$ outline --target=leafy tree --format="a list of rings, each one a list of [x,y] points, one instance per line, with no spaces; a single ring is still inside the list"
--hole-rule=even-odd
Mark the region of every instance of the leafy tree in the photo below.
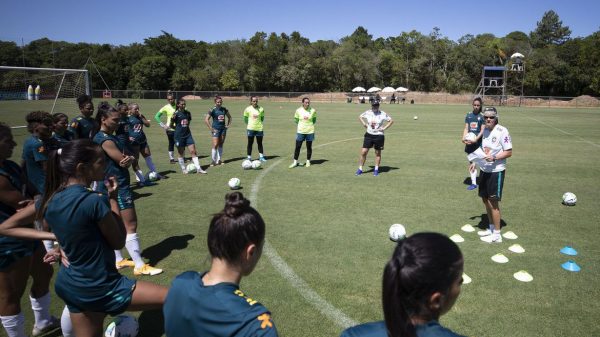
[[[165,56],[145,56],[133,65],[132,69],[133,77],[129,84],[129,88],[137,90],[163,90],[168,89],[168,84],[169,84],[167,75],[169,72],[169,62]]]
[[[237,71],[234,69],[229,69],[221,76],[220,80],[221,88],[224,90],[235,90],[239,89],[240,85],[239,77]]]
[[[559,18],[558,14],[552,10],[545,12],[541,20],[537,22],[537,27],[530,35],[533,45],[538,48],[544,47],[550,45],[560,45],[566,42],[569,38],[571,31],[568,26],[563,26],[562,22]]]

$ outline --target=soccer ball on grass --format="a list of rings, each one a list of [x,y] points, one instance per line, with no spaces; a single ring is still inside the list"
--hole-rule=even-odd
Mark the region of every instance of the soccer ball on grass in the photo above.
[[[186,171],[189,173],[194,173],[196,172],[196,168],[194,164],[193,163],[189,163],[186,168]]]
[[[243,169],[246,170],[251,169],[252,167],[252,162],[249,160],[247,159],[241,162],[243,163],[241,164]]]
[[[254,169],[259,169],[261,166],[261,162],[259,160],[255,160],[251,162],[251,167]]]
[[[573,206],[576,204],[577,200],[577,198],[575,194],[570,192],[567,192],[563,194],[562,199],[562,203],[565,205],[569,206]]]
[[[390,226],[389,231],[389,236],[390,240],[396,242],[405,238],[406,236],[406,231],[405,227],[401,224],[394,224]]]
[[[232,189],[235,190],[240,188],[241,182],[239,178],[233,177],[235,178],[231,178],[228,182],[228,186]]]

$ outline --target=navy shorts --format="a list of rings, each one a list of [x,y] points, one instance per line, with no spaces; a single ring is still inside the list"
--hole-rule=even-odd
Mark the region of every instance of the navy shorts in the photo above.
[[[372,135],[368,133],[365,133],[362,147],[368,149],[372,147],[376,150],[383,150],[384,148],[384,143],[385,139],[383,135]]]
[[[247,130],[247,136],[250,137],[255,137],[253,136],[259,137],[263,137],[264,134],[263,131]]]
[[[490,173],[481,171],[480,178],[479,192],[478,193],[480,197],[485,197],[489,199],[500,201],[501,200],[504,183],[505,173],[507,171],[493,172]]]
[[[188,136],[176,138],[175,141],[175,146],[178,147],[185,147],[190,145],[194,145],[195,143],[193,138],[192,135],[188,135]]]
[[[305,134],[297,133],[296,137],[296,141],[310,141],[310,142],[314,141],[315,136],[314,133],[309,134]]]
[[[224,136],[226,136],[227,130],[227,128],[221,128],[223,129],[217,128],[212,128],[211,132],[211,136],[214,138]]]
[[[0,271],[3,271],[7,269],[15,263],[23,258],[28,256],[32,256],[35,250],[40,247],[40,241],[21,240],[12,238],[8,238],[11,242],[4,245],[0,243]],[[18,242],[21,241],[22,243]]]
[[[118,193],[117,200],[120,211],[121,210],[134,208],[133,194],[131,188],[128,186],[124,188],[119,188],[117,192]]]

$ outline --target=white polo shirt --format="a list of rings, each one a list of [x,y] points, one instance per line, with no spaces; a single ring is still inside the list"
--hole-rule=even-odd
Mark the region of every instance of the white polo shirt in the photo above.
[[[512,150],[512,143],[510,135],[507,129],[498,124],[491,130],[484,128],[481,147],[486,154],[491,154],[497,156],[504,151]],[[491,162],[487,162],[486,165],[481,166],[481,170],[485,172],[499,172],[505,170],[506,164],[506,159],[501,159]]]
[[[367,133],[374,135],[382,135],[385,133],[381,129],[382,125],[386,122],[391,121],[391,117],[383,111],[379,110],[376,113],[371,110],[368,110],[361,114],[359,118],[367,120]]]

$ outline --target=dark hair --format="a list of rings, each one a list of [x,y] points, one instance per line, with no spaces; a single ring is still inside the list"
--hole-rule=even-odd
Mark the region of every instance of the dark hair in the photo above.
[[[3,137],[7,136],[13,133],[9,125],[3,122],[0,122],[0,139],[3,139]]]
[[[484,107],[483,106],[483,102],[481,97],[478,97],[474,98],[472,102],[478,101],[480,104],[480,108]]]
[[[52,116],[54,124],[61,120],[59,119],[66,118],[68,121],[68,116],[66,114],[62,113],[54,113]]]
[[[33,111],[26,115],[27,128],[30,133],[33,132],[35,125],[34,123],[42,123],[47,124],[47,123],[51,124],[53,121],[52,115],[50,113],[43,111]]]
[[[186,100],[184,98],[180,98],[177,100],[176,107],[181,103],[184,102],[182,103],[186,103]]]
[[[254,98],[256,98],[258,102],[258,96],[251,96],[250,99],[251,102]]]
[[[218,95],[216,95],[214,99],[214,103],[215,102],[219,99],[223,100],[222,99],[222,97]]]
[[[309,97],[303,97],[301,102],[304,103],[305,100],[309,100],[310,101]]]
[[[106,116],[110,113],[115,112],[119,112],[107,102],[103,101],[98,105],[97,112],[95,119],[100,127],[102,124],[102,118],[106,118]]]
[[[383,274],[382,296],[384,314],[388,335],[392,337],[408,336],[412,337],[416,336],[415,328],[411,321],[411,316],[425,316],[436,320],[439,314],[430,312],[427,303],[431,295],[435,292],[446,293],[461,274],[463,262],[462,254],[457,245],[444,235],[436,233],[417,233],[403,240],[399,241],[391,258],[386,265]]]
[[[84,94],[77,97],[76,101],[78,104],[79,108],[83,108],[84,105],[92,102],[92,97],[89,95]]]
[[[247,245],[253,243],[259,245],[264,241],[265,233],[265,223],[261,216],[254,208],[250,206],[250,201],[244,198],[243,194],[239,192],[235,192],[225,195],[225,206],[222,211],[214,215],[210,223],[207,240],[208,248],[210,253],[213,258],[219,258],[234,263],[238,261],[241,254]]]
[[[83,138],[71,141],[63,145],[63,147],[56,151],[51,151],[47,163],[44,193],[42,198],[41,205],[37,210],[36,219],[41,220],[46,210],[48,203],[55,193],[61,191],[66,187],[66,183],[69,178],[76,176],[77,165],[81,163],[87,164],[91,164],[101,156],[102,149],[99,145],[88,139]]]

